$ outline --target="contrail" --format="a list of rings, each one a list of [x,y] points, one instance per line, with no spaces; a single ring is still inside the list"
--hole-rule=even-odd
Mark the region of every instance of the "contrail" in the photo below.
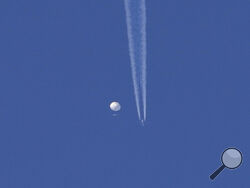
[[[132,74],[136,104],[138,116],[142,123],[146,120],[146,9],[145,0],[124,0],[125,4],[126,19],[129,45],[129,52],[131,64]]]

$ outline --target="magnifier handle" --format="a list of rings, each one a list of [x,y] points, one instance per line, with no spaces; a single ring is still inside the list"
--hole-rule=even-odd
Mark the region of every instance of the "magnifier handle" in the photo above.
[[[212,180],[223,170],[226,166],[224,164],[216,170],[210,177],[211,180],[212,178]]]

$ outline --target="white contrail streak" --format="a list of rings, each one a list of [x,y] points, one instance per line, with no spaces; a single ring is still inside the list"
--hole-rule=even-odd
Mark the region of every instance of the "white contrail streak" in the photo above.
[[[132,74],[136,104],[138,116],[142,122],[146,120],[146,9],[145,0],[125,0],[125,7],[127,27],[129,46],[129,52],[131,64]]]

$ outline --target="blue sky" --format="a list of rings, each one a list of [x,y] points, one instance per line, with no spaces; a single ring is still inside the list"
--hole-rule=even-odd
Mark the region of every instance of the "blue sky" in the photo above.
[[[250,187],[249,173],[250,169],[248,159],[250,154],[249,137],[249,81],[250,77],[249,52],[250,33],[249,12],[249,1],[213,0],[208,1],[190,0],[173,0],[147,1],[147,58],[148,62],[147,121],[144,128],[138,122],[134,98],[128,51],[127,34],[123,1],[112,0],[108,1],[82,0],[45,0],[41,1],[27,0],[2,0],[0,4],[0,115],[0,187],[17,188],[98,188],[102,187],[115,188],[177,188],[188,187],[193,188]],[[242,151],[244,159],[241,167],[235,170],[226,169],[212,182],[208,176],[221,165],[220,154],[228,147],[236,147]],[[109,103],[115,100],[121,103],[122,109],[116,118],[109,109]]]

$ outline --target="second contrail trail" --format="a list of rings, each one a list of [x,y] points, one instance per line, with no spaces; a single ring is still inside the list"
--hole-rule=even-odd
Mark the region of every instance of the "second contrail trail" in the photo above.
[[[133,82],[137,111],[139,119],[143,122],[146,120],[146,9],[145,0],[124,0],[125,4],[126,19],[129,45],[129,52],[131,64]]]

